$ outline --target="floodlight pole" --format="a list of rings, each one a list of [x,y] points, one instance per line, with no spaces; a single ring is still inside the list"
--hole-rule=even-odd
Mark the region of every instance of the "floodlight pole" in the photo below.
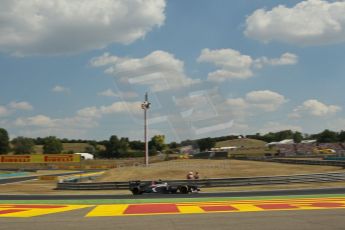
[[[145,96],[145,100],[142,104],[141,106],[144,111],[144,132],[145,150],[145,166],[148,167],[149,163],[149,159],[148,142],[148,134],[147,127],[148,129],[147,115],[147,110],[150,108],[150,104],[148,100],[148,94],[146,91]]]
[[[144,136],[145,146],[145,166],[147,167],[149,165],[149,161],[148,146],[148,139],[147,124],[147,109],[144,109],[144,118],[145,122],[144,127],[144,132],[145,138]]]

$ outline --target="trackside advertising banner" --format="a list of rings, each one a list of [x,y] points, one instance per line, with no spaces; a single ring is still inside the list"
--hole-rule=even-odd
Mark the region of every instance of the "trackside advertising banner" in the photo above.
[[[36,154],[32,155],[0,155],[0,163],[69,163],[80,162],[81,160],[81,156],[76,154]]]

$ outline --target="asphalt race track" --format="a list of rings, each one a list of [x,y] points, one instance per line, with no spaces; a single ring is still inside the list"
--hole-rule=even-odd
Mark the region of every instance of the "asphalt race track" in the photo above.
[[[345,189],[339,188],[337,189],[293,190],[257,192],[227,193],[204,193],[187,195],[182,195],[166,198],[166,196],[154,194],[142,196],[55,196],[47,196],[43,195],[37,196],[2,196],[0,202],[0,230],[7,230],[12,229],[17,230],[70,230],[80,229],[84,230],[127,229],[150,229],[154,230],[177,229],[210,229],[263,230],[345,230]]]
[[[326,189],[308,189],[286,190],[258,191],[229,192],[213,193],[203,193],[203,192],[195,194],[146,194],[134,196],[135,195],[9,195],[0,195],[0,200],[51,200],[82,199],[144,199],[167,198],[190,198],[213,197],[236,197],[259,196],[274,196],[297,195],[304,195],[327,194],[345,194],[345,188],[328,188]],[[73,191],[70,192],[73,193]]]

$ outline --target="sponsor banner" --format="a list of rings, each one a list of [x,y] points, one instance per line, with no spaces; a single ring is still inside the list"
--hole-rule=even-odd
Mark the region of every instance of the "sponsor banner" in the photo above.
[[[33,155],[4,155],[0,156],[0,163],[69,163],[80,162],[81,160],[81,156],[76,154],[35,154]]]

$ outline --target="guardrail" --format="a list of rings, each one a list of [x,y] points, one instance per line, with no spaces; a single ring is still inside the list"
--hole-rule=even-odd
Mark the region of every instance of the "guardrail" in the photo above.
[[[250,177],[230,178],[208,179],[203,179],[192,181],[199,186],[204,188],[211,187],[227,187],[240,186],[263,185],[285,184],[292,183],[299,183],[322,182],[328,182],[345,181],[345,173],[339,173],[327,173],[309,174],[286,176],[260,177]],[[128,182],[111,182],[89,183],[80,183],[64,182],[57,184],[57,189],[62,190],[124,190],[129,188]],[[191,182],[190,180],[167,180],[166,182],[173,184],[175,183],[182,184],[187,184]],[[150,181],[142,181],[146,182],[150,183]]]
[[[264,159],[263,161],[275,162],[280,163],[297,164],[316,165],[337,166],[340,167],[345,167],[345,161],[333,160],[307,160],[297,159],[279,158],[276,159],[274,158],[271,159]]]

